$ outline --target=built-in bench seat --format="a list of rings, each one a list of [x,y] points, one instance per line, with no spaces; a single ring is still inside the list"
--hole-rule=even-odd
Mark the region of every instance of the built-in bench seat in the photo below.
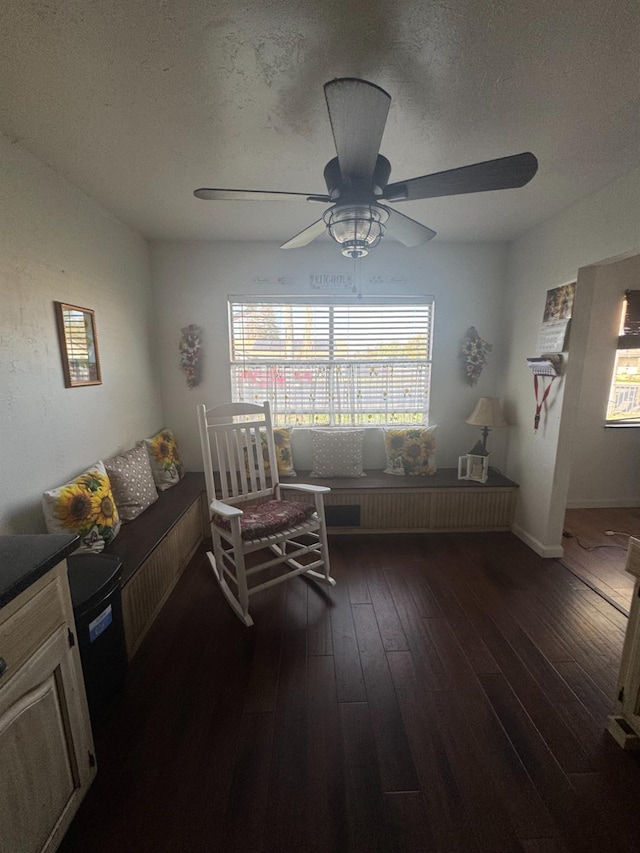
[[[364,478],[310,478],[309,471],[298,471],[296,477],[281,477],[282,488],[286,489],[286,483],[305,482],[329,486],[332,491],[325,496],[328,529],[333,533],[470,531],[509,530],[513,521],[518,484],[492,470],[486,483],[458,479],[457,469],[439,469],[433,476],[402,476],[387,474],[378,470],[367,470]],[[296,492],[296,500],[303,496]]]
[[[130,660],[176,582],[203,539],[205,531],[206,507],[204,476],[202,472],[190,472],[177,484],[159,494],[158,499],[134,520],[122,525],[119,535],[105,548],[105,553],[117,555],[122,562],[122,601],[127,653]]]

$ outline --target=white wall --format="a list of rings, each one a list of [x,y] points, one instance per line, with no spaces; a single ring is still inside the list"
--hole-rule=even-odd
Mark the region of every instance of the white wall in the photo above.
[[[573,449],[567,506],[575,507],[640,506],[640,430],[636,428],[605,428],[604,423],[615,359],[622,301],[626,289],[637,289],[640,282],[640,255],[617,262],[594,267],[590,278],[593,286],[587,336],[582,339],[572,335],[571,356],[575,357],[575,348],[583,344],[583,375],[573,431]]]
[[[0,135],[0,396],[0,534],[45,532],[40,500],[42,491],[59,485],[91,463],[128,447],[162,426],[158,374],[152,353],[153,307],[147,243],[59,176]],[[56,300],[95,309],[103,385],[65,389],[53,305]]]
[[[201,468],[194,409],[197,401],[211,403],[229,398],[226,296],[230,293],[309,293],[309,274],[352,273],[352,265],[328,242],[314,244],[301,252],[284,252],[269,244],[155,243],[151,246],[152,291],[146,242],[13,143],[0,136],[0,290],[0,437],[3,447],[0,478],[0,534],[44,531],[39,495],[96,460],[126,448],[166,423],[176,430],[188,469]],[[501,245],[432,243],[411,251],[392,243],[378,247],[361,267],[364,294],[435,294],[436,303],[431,422],[439,424],[437,464],[448,468],[475,443],[478,431],[464,423],[479,395],[504,396],[511,427],[490,436],[491,462],[521,484],[515,531],[541,555],[560,555],[562,525],[581,416],[596,402],[587,389],[592,306],[607,300],[598,290],[620,273],[627,287],[628,270],[591,266],[640,251],[640,173],[639,169],[536,228],[506,250]],[[554,389],[543,428],[534,436],[532,424],[535,405],[531,377],[525,361],[534,351],[547,289],[578,279],[566,373]],[[103,385],[65,390],[53,309],[54,299],[96,309]],[[635,432],[609,439],[601,479],[609,477],[610,490],[583,500],[630,500],[636,468],[623,474],[623,464],[635,451]],[[178,343],[181,327],[193,322],[204,328],[204,377],[200,388],[189,390],[179,367]],[[462,381],[458,349],[465,331],[472,324],[495,347],[478,385],[471,388]],[[586,483],[576,479],[572,499],[585,494]],[[593,436],[584,434],[587,455],[593,448]]]
[[[511,423],[506,474],[521,484],[514,531],[542,556],[562,556],[562,526],[567,497],[575,431],[578,420],[578,406],[583,385],[583,363],[574,345],[577,329],[588,336],[593,290],[593,271],[582,268],[640,250],[640,169],[586,198],[523,236],[510,247],[506,290],[508,339],[504,391]],[[566,373],[554,388],[543,427],[536,435],[532,429],[535,404],[532,379],[525,358],[534,354],[547,289],[578,280]]]
[[[158,241],[151,248],[154,289],[160,313],[157,327],[162,371],[163,408],[168,425],[176,431],[187,469],[202,469],[195,413],[196,403],[211,405],[231,399],[228,362],[227,295],[232,293],[287,294],[311,294],[310,274],[353,274],[353,262],[341,256],[333,244],[323,241],[296,252],[261,243],[183,243]],[[497,381],[505,355],[502,320],[505,249],[502,245],[472,244],[433,244],[410,250],[393,243],[377,247],[360,265],[363,295],[428,294],[435,295],[435,336],[430,421],[438,425],[437,464],[441,467],[456,467],[458,455],[468,452],[480,435],[480,430],[464,424],[479,395],[497,395]],[[182,327],[194,322],[203,329],[204,372],[201,386],[189,390],[179,366],[178,344]],[[478,384],[471,388],[463,381],[458,351],[467,328],[472,325],[494,348]],[[490,438],[491,462],[500,468],[504,461],[507,430],[496,431]],[[365,466],[374,467],[381,462],[375,448],[370,446],[365,458]],[[295,463],[301,468],[311,467],[307,454]],[[304,443],[297,442],[298,449],[304,453]],[[284,285],[277,282],[281,276],[288,280]]]

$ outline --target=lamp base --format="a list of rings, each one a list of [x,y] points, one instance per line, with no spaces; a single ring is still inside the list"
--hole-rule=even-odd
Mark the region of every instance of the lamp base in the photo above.
[[[474,446],[469,452],[470,455],[488,456],[488,452],[486,446],[482,440],[478,440]]]

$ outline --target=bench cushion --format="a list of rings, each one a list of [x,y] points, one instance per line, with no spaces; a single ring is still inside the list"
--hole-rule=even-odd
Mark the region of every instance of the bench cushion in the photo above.
[[[116,554],[123,562],[122,583],[123,587],[150,555],[179,519],[201,495],[205,488],[204,476],[202,472],[190,472],[185,474],[182,480],[171,488],[160,493],[157,501],[150,506],[138,517],[121,528],[119,536],[105,548],[105,553]]]
[[[281,487],[286,488],[287,483],[309,483],[326,486],[335,491],[363,491],[417,489],[475,489],[485,487],[516,487],[517,483],[491,469],[487,483],[483,484],[473,481],[458,479],[457,468],[441,468],[431,476],[399,475],[388,474],[378,469],[365,469],[366,477],[336,478],[326,477],[310,480],[310,471],[300,470],[297,477],[281,477]]]

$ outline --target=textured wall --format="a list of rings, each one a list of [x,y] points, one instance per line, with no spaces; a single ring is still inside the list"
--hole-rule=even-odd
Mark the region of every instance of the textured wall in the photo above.
[[[201,401],[209,405],[230,399],[228,332],[227,327],[227,295],[236,293],[283,294],[311,294],[310,274],[354,274],[353,262],[342,257],[334,245],[324,241],[301,250],[285,252],[267,244],[153,242],[152,247],[152,276],[160,312],[158,333],[161,349],[163,407],[168,423],[177,430],[188,468],[202,469],[194,406]],[[505,247],[493,244],[432,244],[411,250],[392,243],[378,246],[360,265],[363,295],[431,294],[435,296],[434,342],[430,421],[438,425],[437,462],[442,467],[456,466],[458,455],[468,452],[479,436],[479,430],[464,424],[479,395],[496,395],[496,380],[504,354],[502,324]],[[181,327],[193,322],[203,328],[204,364],[202,385],[189,390],[179,368],[178,345]],[[458,352],[465,330],[474,324],[483,338],[495,346],[478,384],[471,388],[462,379]],[[496,431],[491,440],[494,465],[502,465],[507,431]],[[364,464],[375,465],[375,449],[370,447]],[[302,462],[299,467],[311,467],[308,455]]]
[[[508,286],[505,291],[508,309],[506,326],[508,337],[504,391],[511,423],[507,474],[521,485],[516,517],[516,532],[537,551],[546,557],[562,555],[562,528],[575,446],[581,394],[601,394],[601,389],[589,384],[589,374],[582,371],[588,338],[595,270],[594,266],[613,258],[640,252],[640,169],[581,201],[541,225],[513,244],[510,251]],[[526,365],[526,357],[534,354],[547,289],[577,280],[577,289],[569,341],[569,357],[564,378],[553,390],[544,426],[534,435],[533,422],[535,403],[531,375]],[[622,452],[621,444],[608,450],[614,454]]]
[[[153,309],[147,243],[74,187],[5,138],[0,136],[0,296],[0,446],[0,533],[45,532],[40,502],[41,491],[57,486],[100,458],[126,448],[161,425],[159,383],[153,355]],[[65,389],[54,312],[54,300],[95,309],[103,385]]]

